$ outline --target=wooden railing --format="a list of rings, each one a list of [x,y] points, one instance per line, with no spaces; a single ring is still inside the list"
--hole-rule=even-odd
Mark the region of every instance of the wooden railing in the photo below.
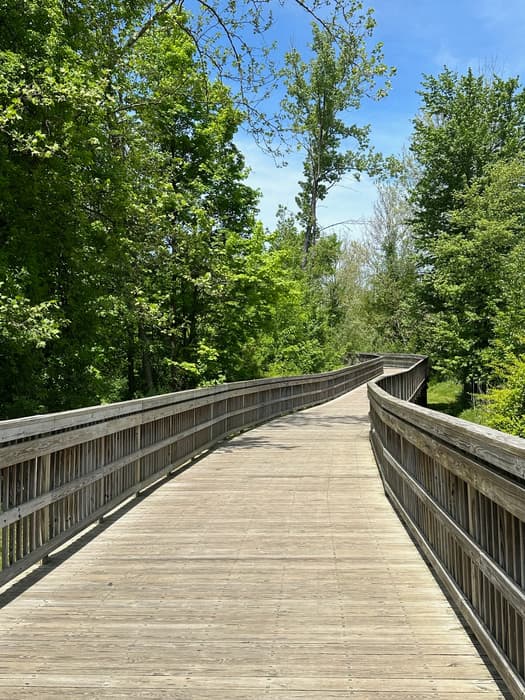
[[[368,381],[382,372],[382,361],[376,358],[362,364],[323,374],[242,382],[55,414],[0,422],[0,508],[1,554],[0,586],[27,569],[128,498],[230,435],[280,415],[332,399]]]
[[[428,368],[428,358],[421,355],[415,354],[391,353],[357,353],[356,358],[359,362],[363,362],[373,359],[382,358],[385,367],[391,368],[408,369],[424,358],[425,360],[424,366]]]
[[[411,357],[408,371],[375,380],[369,384],[371,427],[371,441],[387,495],[515,698],[525,698],[525,440],[517,438],[427,409],[409,402],[419,400],[424,403],[426,359]],[[385,356],[385,366],[391,364]]]

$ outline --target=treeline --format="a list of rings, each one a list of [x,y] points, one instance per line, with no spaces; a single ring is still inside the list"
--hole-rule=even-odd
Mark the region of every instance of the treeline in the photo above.
[[[370,147],[369,128],[355,118],[363,97],[384,98],[393,71],[384,63],[381,46],[370,46],[375,21],[358,0],[333,0],[329,19],[323,2],[296,3],[314,23],[308,56],[290,50],[277,69],[260,39],[272,25],[272,3],[196,2],[201,14],[187,14],[183,3],[15,1],[2,6],[0,33],[0,418],[59,410],[259,376],[323,371],[343,364],[356,350],[415,351],[430,354],[435,373],[461,381],[466,394],[488,392],[491,424],[504,430],[525,435],[525,288],[524,195],[525,94],[518,80],[445,71],[425,78],[409,150],[401,161],[385,160]],[[260,140],[284,139],[304,153],[303,180],[298,184],[297,217],[282,209],[275,231],[265,231],[257,219],[258,193],[246,184],[246,165],[234,139],[242,123]],[[347,243],[319,229],[317,206],[343,177],[363,172],[382,177],[377,205],[362,240]],[[280,83],[286,94],[274,119],[263,113],[257,98]]]
[[[309,242],[284,216],[276,232],[266,232],[257,220],[258,193],[246,184],[246,166],[233,138],[243,119],[259,139],[301,134],[312,145],[302,190],[306,208],[326,194],[324,179],[361,167],[367,146],[367,130],[355,131],[356,151],[341,160],[336,153],[340,139],[351,135],[334,115],[349,104],[344,96],[324,114],[329,142],[315,136],[315,100],[300,86],[289,96],[298,106],[293,117],[276,121],[281,133],[271,132],[271,120],[260,111],[255,96],[258,88],[269,89],[278,81],[293,83],[301,60],[297,52],[288,57],[288,78],[273,66],[263,42],[254,44],[272,24],[272,3],[194,2],[200,13],[189,15],[181,2],[79,2],[16,0],[1,6],[0,29],[0,418],[7,418],[189,388],[201,384],[326,369],[343,362],[347,349],[332,340],[340,311],[334,289],[339,246],[334,237],[317,243],[315,222],[309,221]],[[387,72],[378,49],[369,58],[363,44],[374,28],[370,12],[361,12],[361,3],[332,1],[330,18],[323,2],[296,3],[309,20],[323,12],[313,31],[316,43],[331,66],[330,79],[321,83],[326,94],[343,80],[355,106],[374,75]],[[312,162],[321,153],[328,156],[324,171],[313,173]],[[312,115],[307,123],[300,118],[306,104]]]
[[[409,152],[400,166],[399,175],[383,187],[369,238],[380,242],[379,268],[367,277],[365,296],[370,312],[369,323],[379,331],[378,348],[421,351],[430,355],[436,375],[461,381],[467,396],[480,394],[485,404],[487,423],[499,429],[525,436],[525,92],[517,78],[503,79],[497,76],[474,75],[470,69],[464,76],[446,69],[439,76],[426,76],[420,93],[423,106],[416,117]]]

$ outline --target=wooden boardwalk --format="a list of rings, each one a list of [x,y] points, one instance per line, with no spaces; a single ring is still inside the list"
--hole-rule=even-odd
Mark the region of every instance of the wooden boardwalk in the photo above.
[[[115,519],[100,533],[0,609],[0,698],[154,698],[220,700],[369,698],[373,700],[505,698],[383,494],[369,445],[366,390],[362,387],[330,403],[271,422],[222,445],[184,473],[166,483]]]

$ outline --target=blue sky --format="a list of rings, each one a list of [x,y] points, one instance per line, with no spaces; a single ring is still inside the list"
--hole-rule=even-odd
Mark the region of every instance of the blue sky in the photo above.
[[[398,154],[407,146],[411,131],[411,121],[419,108],[419,96],[415,93],[420,87],[423,74],[438,74],[445,65],[461,73],[471,67],[476,71],[495,72],[506,77],[525,74],[525,0],[415,0],[376,0],[374,6],[377,25],[373,40],[382,42],[386,62],[398,68],[390,95],[378,103],[364,103],[358,115],[349,115],[349,120],[372,124],[372,144],[385,154]],[[260,218],[266,226],[273,228],[277,206],[283,204],[294,210],[294,201],[301,172],[302,154],[290,158],[288,168],[277,168],[272,158],[263,154],[248,136],[242,135],[238,141],[251,171],[249,182],[263,192],[260,208]],[[323,228],[344,220],[365,220],[371,216],[376,186],[366,177],[359,183],[349,176],[330,193],[319,209],[319,220]],[[280,23],[279,44],[284,52],[293,44],[299,47],[308,41],[310,33],[309,20],[294,8],[291,0],[287,0],[286,8],[294,21]],[[358,238],[363,227],[355,224],[339,230],[341,235]]]

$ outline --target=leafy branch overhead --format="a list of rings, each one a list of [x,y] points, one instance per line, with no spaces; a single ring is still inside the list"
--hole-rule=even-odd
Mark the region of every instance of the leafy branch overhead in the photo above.
[[[123,60],[140,40],[168,15],[179,19],[179,26],[191,40],[204,72],[228,85],[232,92],[233,101],[243,114],[252,132],[262,145],[276,151],[283,136],[280,119],[281,115],[268,113],[268,99],[279,87],[283,76],[280,67],[284,59],[275,35],[278,24],[289,22],[289,18],[301,15],[308,17],[316,29],[323,34],[340,55],[341,61],[354,71],[352,88],[355,96],[373,93],[375,78],[393,73],[382,62],[381,44],[377,45],[367,52],[366,42],[371,37],[375,23],[372,10],[364,10],[362,2],[339,0],[252,0],[248,3],[235,0],[185,0],[171,0],[161,4],[141,3],[135,4],[135,22],[121,18],[119,37],[119,52]],[[388,92],[388,80],[372,96],[379,97]]]

